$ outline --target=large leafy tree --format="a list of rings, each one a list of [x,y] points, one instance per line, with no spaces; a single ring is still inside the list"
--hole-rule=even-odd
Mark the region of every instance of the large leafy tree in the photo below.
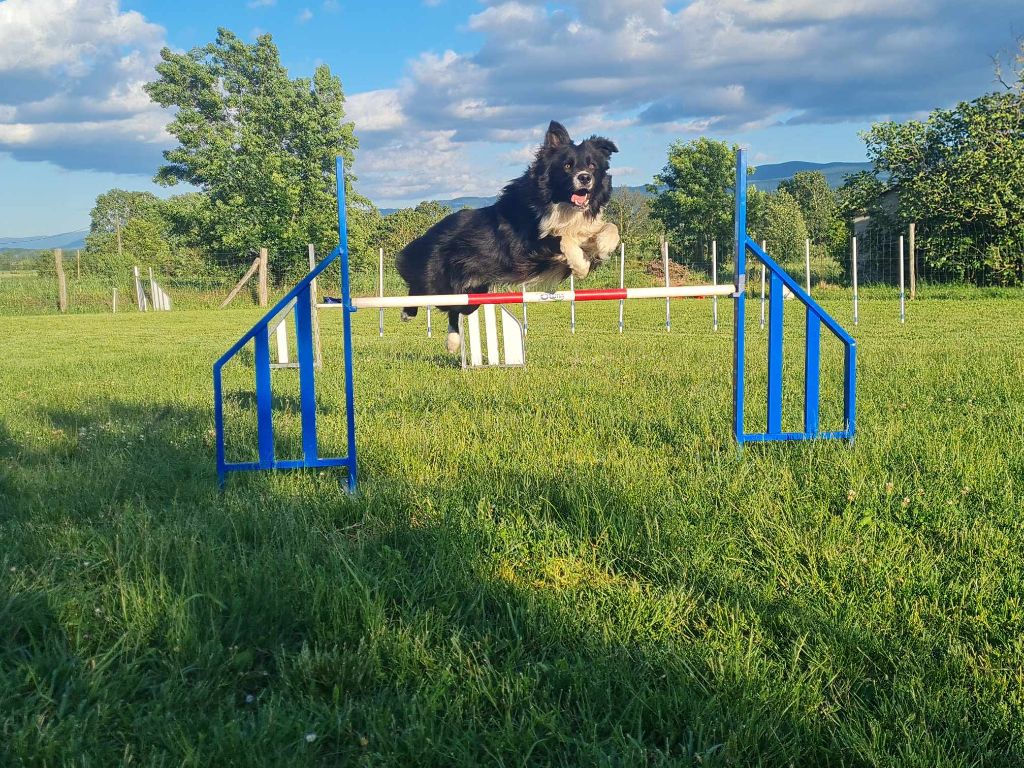
[[[1024,73],[1019,56],[1014,78],[1002,92],[991,93],[949,109],[937,109],[924,121],[882,122],[863,134],[877,181],[898,194],[900,219],[918,222],[934,241],[946,241],[939,247],[924,250],[923,256],[934,265],[962,274],[981,266],[992,267],[1008,281],[1024,280],[1024,120]]]
[[[91,212],[90,232],[86,239],[85,255],[81,265],[87,273],[109,275],[125,280],[132,265],[155,265],[167,263],[170,251],[167,241],[167,226],[162,212],[163,202],[152,193],[131,191],[115,188],[99,195]]]
[[[816,248],[828,255],[833,256],[843,252],[845,245],[847,230],[835,194],[830,187],[824,174],[816,171],[803,171],[795,174],[792,178],[784,180],[779,184],[779,190],[792,196],[798,205],[805,223],[808,236]]]
[[[748,231],[755,240],[767,242],[768,254],[780,262],[796,262],[803,260],[805,243],[808,236],[808,230],[800,207],[796,198],[785,190],[769,192],[751,189],[748,198]]]
[[[312,78],[290,79],[269,34],[248,45],[227,29],[220,29],[214,42],[181,54],[164,47],[157,67],[158,79],[145,85],[148,93],[159,105],[177,110],[167,129],[178,141],[178,146],[164,153],[166,164],[160,168],[155,179],[161,184],[190,183],[208,194],[211,247],[238,250],[267,246],[304,257],[307,242],[326,247],[336,245],[335,155],[343,156],[346,168],[351,168],[357,143],[352,123],[344,121],[344,97],[341,82],[325,65],[318,66]],[[346,195],[351,205],[366,204],[352,193],[353,176],[346,171]]]
[[[735,173],[735,156],[738,146],[701,137],[689,142],[676,141],[670,145],[666,164],[648,189],[656,195],[652,204],[652,214],[662,225],[669,237],[679,241],[696,236],[706,241],[716,239],[720,242],[731,241],[733,224]]]

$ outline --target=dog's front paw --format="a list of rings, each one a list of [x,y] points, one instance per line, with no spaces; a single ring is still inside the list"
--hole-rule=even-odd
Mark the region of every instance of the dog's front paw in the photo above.
[[[460,351],[461,344],[461,338],[459,333],[455,332],[448,332],[446,339],[446,347],[449,353],[454,354]]]
[[[571,263],[570,266],[573,276],[577,279],[582,279],[588,276],[591,266],[591,261],[584,260],[578,263]]]

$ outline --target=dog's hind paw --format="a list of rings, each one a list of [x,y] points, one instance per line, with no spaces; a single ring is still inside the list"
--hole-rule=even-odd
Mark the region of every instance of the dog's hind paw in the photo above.
[[[415,317],[418,313],[418,308],[412,307],[414,308],[403,308],[403,309],[400,315],[401,322],[407,322]]]
[[[455,332],[448,332],[446,339],[446,347],[449,353],[455,354],[460,350],[461,344],[461,338],[459,333]]]

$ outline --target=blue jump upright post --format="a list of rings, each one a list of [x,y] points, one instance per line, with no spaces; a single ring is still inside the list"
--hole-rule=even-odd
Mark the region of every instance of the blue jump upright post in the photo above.
[[[344,172],[341,158],[336,159],[339,235],[339,245],[280,300],[213,365],[214,414],[218,480],[223,488],[227,473],[232,471],[340,467],[347,469],[347,484],[350,491],[355,491],[357,478],[351,322],[352,306],[349,282],[349,258],[345,210]],[[312,313],[315,309],[312,302],[311,284],[329,265],[339,261],[343,309],[344,373],[347,431],[347,455],[340,457],[320,457],[318,448]],[[270,323],[295,300],[299,366],[300,413],[302,457],[297,459],[278,459],[275,455],[272,386],[269,341]],[[251,341],[254,345],[257,430],[257,461],[231,462],[226,459],[222,368]]]
[[[804,288],[777,264],[746,231],[747,170],[745,150],[740,150],[737,155],[735,201],[736,289],[734,309],[734,436],[737,443],[818,439],[852,439],[855,432],[855,341],[807,292]],[[745,361],[744,328],[746,292],[745,261],[748,252],[757,258],[769,273],[767,420],[765,432],[747,432],[744,423],[744,383]],[[803,430],[786,432],[782,430],[783,366],[783,325],[784,289],[788,289],[806,308],[806,325]],[[820,342],[822,324],[844,344],[844,424],[841,430],[821,432],[819,415],[820,387]]]
[[[214,410],[218,477],[222,486],[229,471],[345,467],[348,489],[356,490],[357,468],[352,317],[358,306],[403,306],[408,297],[351,298],[343,165],[339,157],[336,163],[339,245],[228,350],[213,366]],[[523,303],[525,336],[525,307],[528,300],[613,300],[709,294],[734,298],[733,399],[733,431],[737,443],[840,438],[851,439],[854,434],[855,398],[855,341],[746,232],[746,159],[743,150],[737,154],[735,204],[735,284],[654,289],[650,288],[593,290],[536,294],[477,294],[411,297],[438,306],[459,306],[467,304]],[[319,456],[312,324],[312,281],[334,262],[339,262],[342,300],[347,453],[339,458]],[[294,302],[298,348],[302,457],[279,460],[275,454],[272,383],[268,333],[273,319]],[[768,357],[767,420],[764,432],[748,432],[744,420],[745,386],[745,347],[746,257],[748,253],[762,262],[770,276]],[[226,460],[222,367],[251,341],[254,345],[257,461],[231,462]],[[806,338],[803,431],[783,432],[783,293],[786,288],[806,307]],[[821,431],[819,413],[820,387],[820,342],[822,325],[844,344],[844,425],[842,430]]]

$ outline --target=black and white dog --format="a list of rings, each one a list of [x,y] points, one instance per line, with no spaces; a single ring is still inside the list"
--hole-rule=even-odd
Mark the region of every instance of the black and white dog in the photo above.
[[[619,150],[608,138],[593,136],[575,145],[563,125],[552,121],[533,162],[523,175],[507,184],[493,205],[473,210],[462,210],[449,215],[403,249],[397,258],[397,268],[413,295],[482,293],[499,284],[559,283],[572,272],[578,279],[586,276],[593,265],[604,261],[620,242],[617,227],[602,220],[601,214],[611,195],[611,178],[608,172],[610,155]],[[476,307],[447,307],[449,322],[446,342],[450,353],[459,350],[459,315],[474,312]],[[403,310],[403,320],[418,314],[415,306]]]

